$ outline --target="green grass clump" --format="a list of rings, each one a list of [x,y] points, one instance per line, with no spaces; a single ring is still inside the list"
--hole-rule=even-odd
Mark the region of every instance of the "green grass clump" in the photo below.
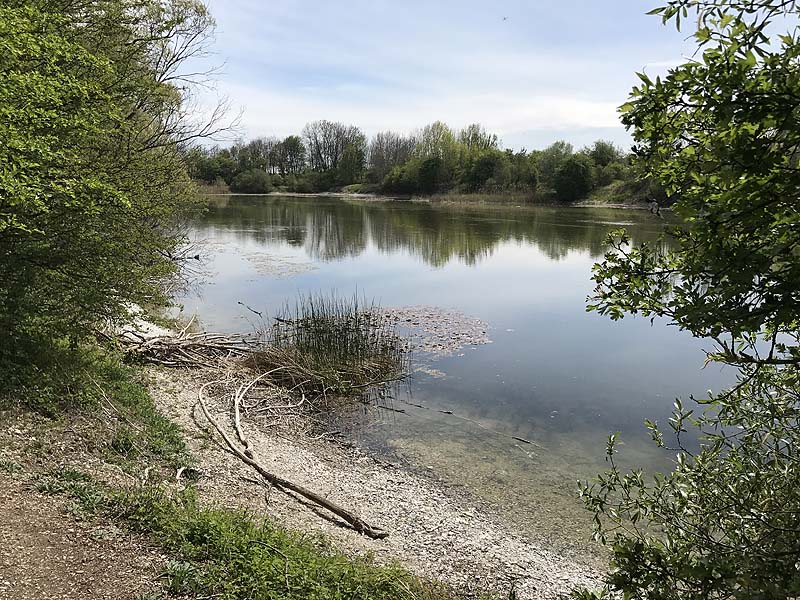
[[[401,567],[376,565],[370,557],[350,558],[335,549],[321,536],[300,535],[242,511],[199,507],[192,488],[172,496],[159,486],[129,491],[114,490],[94,482],[87,475],[69,468],[50,472],[38,477],[35,488],[45,494],[65,494],[73,500],[83,515],[104,516],[147,536],[162,546],[171,558],[160,577],[166,593],[184,597],[214,597],[223,600],[305,600],[309,599],[330,600],[457,600],[455,596],[443,587],[425,582]]]
[[[159,412],[151,396],[141,380],[140,374],[133,368],[122,363],[117,355],[108,355],[95,372],[100,378],[92,381],[93,389],[89,388],[94,403],[109,410],[114,419],[114,425],[109,424],[110,429],[106,445],[109,454],[125,460],[131,460],[141,457],[154,459],[171,467],[187,466],[190,461],[180,430],[175,424]]]
[[[343,298],[336,296],[314,295],[300,298],[294,308],[286,307],[266,332],[263,348],[249,357],[248,364],[262,372],[273,371],[272,381],[294,388],[298,387],[308,394],[317,395],[331,394],[346,396],[362,394],[372,386],[405,378],[409,371],[409,358],[406,344],[395,332],[394,327],[378,306],[359,302],[357,298]]]
[[[100,509],[106,507],[109,502],[109,498],[103,487],[98,484],[88,475],[80,471],[69,468],[59,468],[40,474],[35,478],[33,487],[42,494],[49,495],[67,495],[74,502],[72,512],[77,518],[96,514]]]
[[[426,584],[402,568],[377,566],[368,558],[351,559],[332,548],[323,538],[303,536],[290,532],[267,521],[256,521],[248,513],[226,510],[199,508],[191,493],[173,499],[159,489],[118,497],[117,514],[135,529],[154,536],[174,558],[164,573],[169,591],[177,594],[208,595],[231,600],[242,598],[257,600],[289,599],[372,600],[410,598],[426,599],[451,598],[442,590]]]
[[[13,460],[7,459],[0,459],[0,472],[2,472],[11,475],[22,473],[25,469],[20,464]]]

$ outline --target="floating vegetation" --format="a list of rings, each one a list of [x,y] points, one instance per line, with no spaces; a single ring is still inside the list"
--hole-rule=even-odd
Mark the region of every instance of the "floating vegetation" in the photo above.
[[[262,372],[271,371],[270,379],[276,384],[301,390],[306,394],[325,397],[329,395],[342,396],[362,395],[371,389],[404,379],[410,373],[408,345],[395,331],[394,322],[377,305],[358,302],[357,298],[344,298],[336,296],[312,295],[301,297],[294,307],[286,306],[264,333],[264,343],[246,359],[248,366]]]
[[[409,338],[415,351],[435,356],[451,356],[466,347],[491,343],[488,334],[488,324],[479,319],[467,316],[459,311],[432,306],[410,306],[397,308],[387,308],[382,310],[383,317],[394,324],[398,332]]]
[[[415,373],[422,373],[436,379],[443,379],[447,378],[447,374],[440,370],[430,367],[426,365],[419,365],[414,370]]]
[[[284,257],[261,253],[250,253],[245,255],[245,257],[259,275],[271,275],[277,277],[289,277],[314,270],[316,267],[312,264],[308,262],[300,262]]]

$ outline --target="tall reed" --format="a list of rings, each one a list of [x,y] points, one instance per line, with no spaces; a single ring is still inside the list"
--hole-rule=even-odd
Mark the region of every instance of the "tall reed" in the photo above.
[[[409,356],[407,343],[396,334],[393,322],[387,318],[379,306],[351,297],[318,294],[299,297],[294,306],[286,305],[266,330],[263,348],[249,359],[252,364],[262,370],[275,369],[274,378],[284,385],[291,384],[317,394],[351,395],[366,392],[370,387],[402,379],[409,373]]]

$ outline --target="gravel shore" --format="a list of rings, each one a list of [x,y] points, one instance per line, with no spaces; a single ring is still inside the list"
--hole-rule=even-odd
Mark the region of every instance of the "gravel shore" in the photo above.
[[[512,528],[502,517],[464,491],[381,460],[348,443],[299,432],[293,419],[294,430],[261,424],[255,419],[245,419],[243,423],[257,459],[272,472],[314,491],[360,515],[367,523],[390,532],[387,539],[374,540],[361,536],[330,515],[304,501],[261,485],[252,469],[214,443],[199,427],[207,425],[196,406],[199,387],[210,378],[209,372],[150,369],[150,389],[160,410],[182,428],[201,475],[196,487],[202,500],[227,507],[242,508],[270,517],[298,531],[323,533],[338,548],[351,555],[370,554],[380,563],[398,562],[421,576],[450,584],[463,592],[477,595],[487,591],[508,595],[513,585],[519,599],[555,598],[579,584],[593,586],[598,577],[588,565],[549,550],[544,544]],[[210,396],[205,400],[218,422],[232,431],[229,402],[223,393]]]

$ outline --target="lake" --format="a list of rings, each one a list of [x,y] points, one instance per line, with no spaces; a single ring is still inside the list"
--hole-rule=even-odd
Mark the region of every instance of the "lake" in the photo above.
[[[489,344],[470,345],[451,356],[415,358],[421,369],[394,397],[394,411],[361,407],[346,419],[346,433],[361,445],[464,490],[495,507],[519,527],[560,550],[586,553],[591,530],[589,519],[576,496],[576,480],[588,478],[605,468],[604,449],[608,433],[621,432],[621,463],[653,470],[669,469],[671,453],[655,449],[643,424],[646,417],[666,424],[675,397],[699,396],[730,384],[732,375],[715,366],[703,369],[704,349],[711,345],[658,321],[627,317],[618,323],[585,310],[586,298],[592,291],[591,267],[604,253],[606,233],[624,226],[635,241],[658,241],[665,222],[646,211],[563,207],[482,207],[324,197],[226,196],[210,199],[208,211],[191,226],[190,235],[204,251],[205,263],[199,281],[179,299],[186,315],[196,313],[207,330],[248,332],[261,323],[254,310],[270,315],[302,294],[329,293],[367,298],[385,307],[434,306],[456,311],[488,323]],[[509,436],[535,442],[528,445]]]

